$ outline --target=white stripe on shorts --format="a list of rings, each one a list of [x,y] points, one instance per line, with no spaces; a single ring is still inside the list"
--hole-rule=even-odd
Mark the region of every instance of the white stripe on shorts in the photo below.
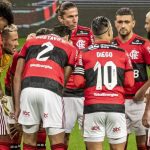
[[[3,115],[2,106],[0,104],[0,135],[6,135],[7,134],[6,129],[5,120]]]

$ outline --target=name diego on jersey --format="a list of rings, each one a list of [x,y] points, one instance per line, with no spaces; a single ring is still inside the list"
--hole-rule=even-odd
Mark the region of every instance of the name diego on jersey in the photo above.
[[[96,55],[98,57],[112,57],[113,55],[113,53],[111,52],[97,52]]]

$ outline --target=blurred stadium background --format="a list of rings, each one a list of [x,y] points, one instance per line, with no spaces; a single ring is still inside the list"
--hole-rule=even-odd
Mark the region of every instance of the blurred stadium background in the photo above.
[[[123,7],[128,7],[132,8],[135,14],[135,18],[137,23],[135,28],[135,32],[143,36],[145,36],[144,24],[145,20],[145,14],[150,10],[149,5],[150,7],[150,0],[70,0],[75,3],[76,3],[79,9],[79,23],[80,25],[84,25],[90,27],[90,23],[92,19],[96,16],[101,15],[107,16],[112,22],[114,24],[115,13],[118,8]],[[20,37],[25,37],[28,33],[35,32],[38,28],[43,27],[48,27],[50,28],[58,24],[55,12],[59,3],[60,3],[64,0],[11,0],[11,1],[13,5],[13,10],[15,17],[15,24],[17,24],[19,28],[19,33]],[[116,31],[115,34],[116,36]]]
[[[58,23],[55,12],[59,3],[63,2],[65,0],[9,0],[12,2],[13,6],[13,10],[15,18],[15,24],[17,24],[19,28],[19,36],[22,37],[19,41],[21,47],[25,40],[24,36],[25,38],[29,33],[34,32],[38,29],[42,27],[47,27],[52,28],[53,26],[58,24]],[[90,27],[90,23],[92,19],[96,16],[101,15],[107,16],[112,22],[113,26],[114,25],[115,13],[118,8],[123,7],[129,7],[133,9],[135,15],[136,23],[135,32],[143,36],[145,36],[146,33],[144,29],[145,18],[145,14],[150,10],[149,5],[150,7],[150,0],[70,0],[75,3],[76,3],[79,9],[79,24],[82,25]],[[76,126],[73,131],[71,135],[70,145],[69,150],[85,150],[85,146],[80,132]],[[131,134],[129,138],[128,150],[137,150],[136,147],[135,138],[134,134]],[[109,146],[107,140],[105,140],[104,147],[105,150],[109,150]],[[47,147],[49,145],[48,141],[47,143]],[[116,31],[115,34],[116,36]]]

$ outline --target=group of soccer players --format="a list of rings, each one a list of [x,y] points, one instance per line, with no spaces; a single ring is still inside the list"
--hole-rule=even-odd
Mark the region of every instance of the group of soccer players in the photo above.
[[[20,149],[20,145],[21,137],[23,137],[23,150],[42,150],[46,149],[45,142],[47,134],[52,150],[68,150],[69,136],[77,120],[88,150],[103,150],[102,144],[106,136],[109,141],[111,150],[122,150],[127,149],[127,143],[128,135],[133,131],[135,132],[137,145],[137,150],[146,150],[150,149],[149,133],[145,127],[149,128],[150,124],[150,88],[150,82],[148,78],[146,67],[150,65],[150,42],[136,34],[133,31],[135,24],[135,20],[133,12],[130,8],[121,8],[116,11],[115,24],[118,34],[114,39],[112,26],[110,20],[104,16],[97,16],[91,22],[91,29],[78,25],[78,9],[76,5],[69,1],[65,1],[59,7],[56,14],[61,25],[51,29],[43,28],[37,31],[37,33],[29,35],[22,49],[17,53],[18,39],[17,27],[13,23],[13,15],[9,3],[4,2],[0,2],[0,27],[2,40],[1,69],[1,77],[4,71],[8,70],[5,81],[5,91],[4,93],[1,85],[0,115],[0,150]],[[150,30],[150,12],[146,16],[145,28],[149,36]],[[146,99],[147,103],[143,100]]]

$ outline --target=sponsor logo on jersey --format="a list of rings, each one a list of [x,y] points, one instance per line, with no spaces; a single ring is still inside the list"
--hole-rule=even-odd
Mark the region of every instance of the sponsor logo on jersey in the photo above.
[[[116,127],[112,129],[114,130],[113,131],[114,133],[119,132],[121,131],[120,127]]]
[[[93,95],[97,97],[99,96],[104,97],[118,97],[118,94],[114,93],[94,93]]]
[[[80,49],[84,49],[85,48],[85,44],[86,44],[84,40],[80,39],[79,39],[76,44],[76,46]]]
[[[45,119],[48,118],[48,113],[44,113],[44,117]]]
[[[89,33],[89,31],[82,30],[78,30],[77,33],[77,35],[88,35]]]
[[[95,131],[100,130],[100,127],[98,126],[94,126],[90,128],[92,129],[91,130]]]
[[[87,48],[90,50],[97,49],[99,48],[99,45],[97,44],[93,44],[95,45],[91,45]]]
[[[31,116],[30,115],[30,112],[24,111],[23,110],[23,115],[27,117]]]
[[[112,40],[112,45],[117,46],[119,45],[117,41],[117,40],[113,41]]]
[[[136,50],[132,50],[129,55],[130,55],[131,59],[133,60],[138,59],[138,54],[140,53]]]
[[[133,45],[143,45],[145,43],[144,40],[139,39],[135,38],[131,43]]]

